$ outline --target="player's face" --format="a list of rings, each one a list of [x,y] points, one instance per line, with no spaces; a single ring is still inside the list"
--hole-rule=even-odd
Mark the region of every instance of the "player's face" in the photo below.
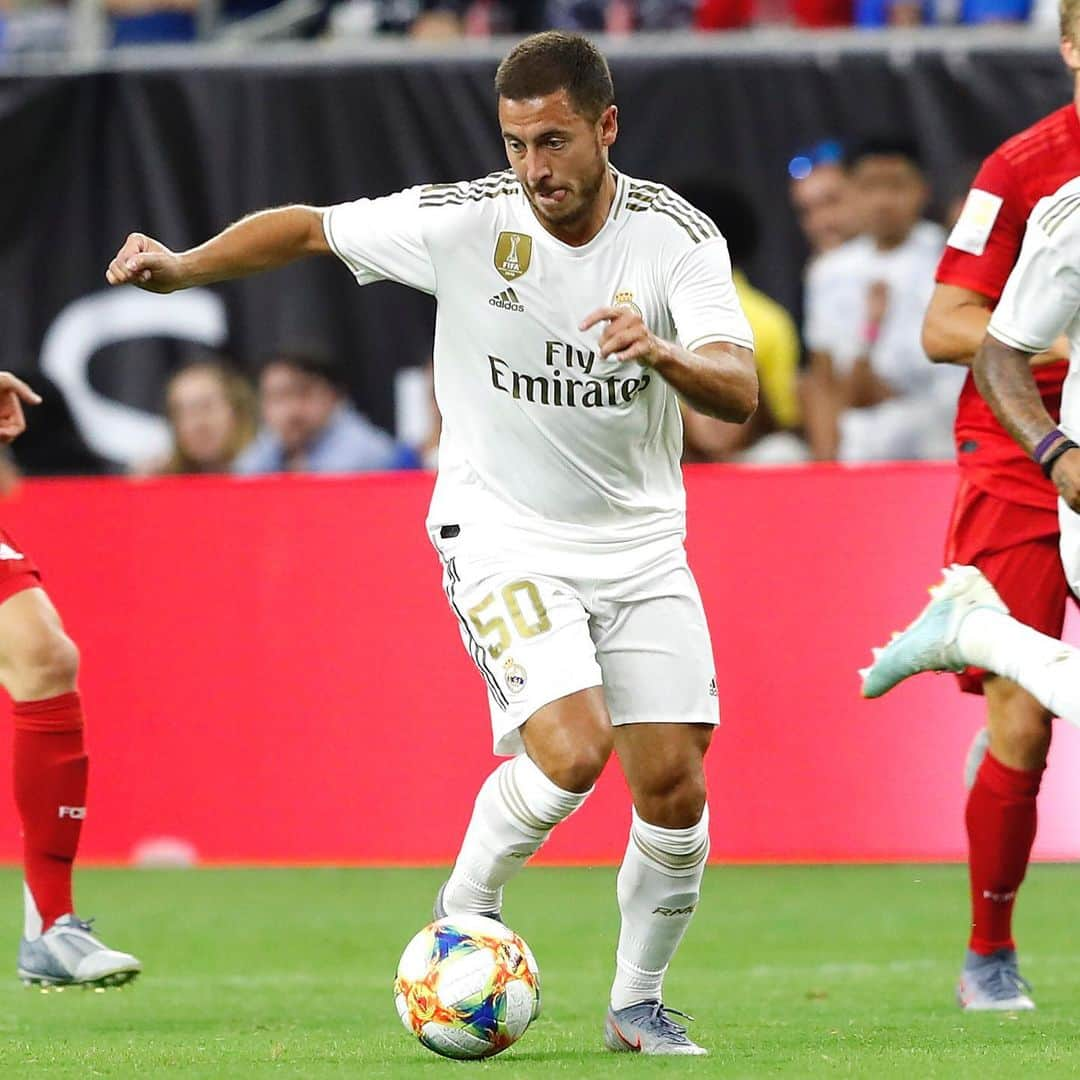
[[[188,458],[199,466],[209,469],[226,465],[236,425],[236,417],[221,379],[212,369],[194,368],[179,375],[173,381],[168,391],[167,410],[178,449]]]
[[[854,236],[858,232],[857,214],[850,181],[845,170],[837,164],[823,164],[815,167],[805,178],[791,182],[791,198],[800,225],[814,254],[833,249]]]
[[[263,371],[260,381],[260,402],[264,423],[281,442],[286,452],[293,453],[306,447],[329,423],[340,402],[338,392],[323,379],[306,373],[286,363],[271,363]]]
[[[607,176],[609,148],[617,134],[617,110],[612,105],[595,121],[576,112],[566,91],[560,90],[552,94],[525,100],[499,99],[499,117],[509,162],[536,214],[553,232],[572,231],[576,225],[587,223],[594,212]]]
[[[852,168],[852,178],[858,198],[863,226],[868,233],[881,244],[894,245],[902,242],[921,217],[928,198],[928,189],[921,173],[915,165],[902,155],[881,155],[865,156]]]

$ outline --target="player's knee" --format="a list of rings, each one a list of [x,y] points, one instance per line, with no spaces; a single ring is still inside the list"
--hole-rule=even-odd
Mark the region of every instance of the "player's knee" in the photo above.
[[[12,659],[12,664],[19,697],[25,700],[33,700],[70,692],[76,686],[79,663],[79,651],[74,642],[59,627],[42,627],[38,632],[30,634]]]
[[[1040,769],[1045,765],[1050,744],[1052,731],[1050,715],[1037,701],[1021,689],[1011,686],[999,688],[991,704],[989,723],[991,738],[991,751],[998,760],[1010,767],[1026,770]]]
[[[597,742],[588,746],[576,747],[558,761],[545,763],[545,771],[552,782],[564,790],[572,792],[585,792],[593,787],[601,774],[610,756],[612,748],[611,740]]]
[[[665,828],[681,829],[693,827],[701,819],[707,800],[707,793],[704,772],[697,770],[656,777],[651,782],[638,786],[634,793],[635,805],[640,816],[649,823]]]

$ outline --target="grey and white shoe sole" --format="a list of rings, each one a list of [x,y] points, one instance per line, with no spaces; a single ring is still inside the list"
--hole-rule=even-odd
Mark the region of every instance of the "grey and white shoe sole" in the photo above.
[[[872,664],[860,670],[862,697],[879,698],[908,677],[927,671],[962,671],[968,664],[956,649],[956,637],[963,619],[975,609],[986,608],[1008,615],[1008,609],[990,583],[976,567],[955,565],[944,570],[942,581],[930,589],[931,601],[907,628],[894,634],[885,646],[872,649]]]
[[[69,988],[101,991],[121,988],[130,984],[141,974],[141,969],[128,969],[107,973],[88,980],[63,979],[58,977],[31,972],[20,968],[16,973],[26,988],[35,988],[45,991],[59,992]]]

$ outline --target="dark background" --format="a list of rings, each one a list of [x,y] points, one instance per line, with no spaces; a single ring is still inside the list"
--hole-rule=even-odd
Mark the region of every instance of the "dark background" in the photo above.
[[[395,190],[413,183],[471,178],[505,166],[491,91],[495,60],[486,56],[313,62],[100,71],[80,75],[0,78],[0,367],[33,373],[44,332],[66,304],[102,288],[105,265],[130,230],[145,231],[177,250],[197,243],[251,209],[293,202],[324,204]],[[925,158],[941,203],[966,183],[972,166],[1001,140],[1069,99],[1071,82],[1050,42],[1046,48],[939,48],[714,52],[616,55],[612,62],[622,123],[612,160],[624,172],[661,181],[692,175],[734,177],[753,198],[762,220],[760,251],[748,268],[758,284],[797,312],[804,247],[788,205],[786,164],[794,153],[823,137],[888,132],[914,136]],[[390,284],[357,289],[347,271],[333,260],[320,260],[223,288],[232,348],[246,365],[279,346],[308,342],[327,344],[349,363],[353,391],[364,409],[384,427],[394,427],[393,370],[427,362],[433,310],[429,299]],[[89,381],[100,393],[140,409],[157,409],[163,379],[182,351],[176,342],[143,339],[103,348],[89,367]]]

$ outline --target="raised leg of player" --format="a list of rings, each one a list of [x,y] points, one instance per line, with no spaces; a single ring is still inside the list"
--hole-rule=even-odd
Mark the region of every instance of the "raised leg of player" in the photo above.
[[[714,729],[709,725],[648,723],[616,727],[616,749],[633,797],[634,809],[628,846],[618,877],[617,893],[622,918],[607,1033],[608,1046],[614,1049],[637,1049],[657,1053],[703,1053],[685,1035],[685,1030],[660,1012],[652,1015],[647,1007],[663,1003],[663,978],[696,909],[709,848],[708,814],[703,761]],[[643,1045],[652,1035],[657,1039],[653,1046]],[[643,1018],[637,1018],[634,1009],[643,1007]]]
[[[553,828],[583,804],[609,758],[612,747],[612,733],[601,687],[593,687],[567,696],[540,708],[520,729],[527,752],[501,764],[482,785],[455,867],[440,897],[440,907],[448,913],[500,914],[502,888],[547,839]]]
[[[0,604],[0,680],[14,700],[14,790],[24,838],[25,936],[33,939],[72,909],[71,875],[86,805],[87,759],[83,745],[83,718],[77,689],[78,650],[64,632],[59,616],[43,589],[35,587],[18,592]]]
[[[956,641],[959,654],[968,665],[984,668],[1018,684],[1053,714],[1080,725],[1080,651],[1026,625],[1003,612],[984,607],[971,610],[959,624]]]

